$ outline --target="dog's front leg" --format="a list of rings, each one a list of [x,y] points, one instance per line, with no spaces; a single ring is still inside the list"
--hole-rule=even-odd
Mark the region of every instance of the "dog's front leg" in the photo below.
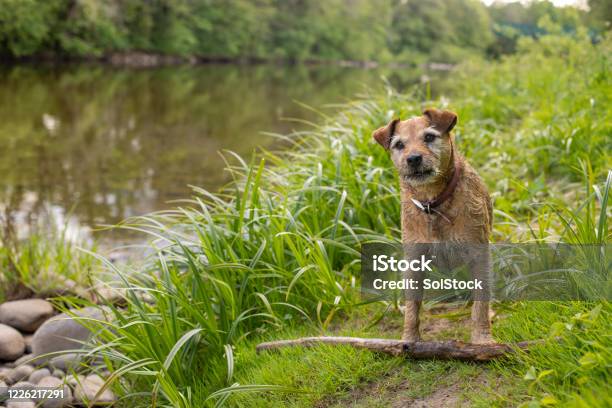
[[[488,245],[482,245],[470,251],[472,254],[471,270],[473,279],[478,280],[482,283],[482,289],[476,289],[472,291],[473,302],[471,314],[472,329],[471,336],[471,342],[475,344],[486,344],[495,343],[491,333],[491,326],[489,313],[490,309],[489,301],[491,296],[490,285],[490,254]]]
[[[492,337],[491,332],[491,327],[489,317],[489,302],[485,301],[474,301],[473,303],[471,316],[472,324],[471,342],[475,344],[488,344],[495,343],[495,341]]]
[[[419,314],[421,306],[421,301],[406,300],[405,310],[404,317],[404,324],[402,336],[402,340],[412,342],[416,342],[420,340],[419,326],[420,322],[419,318]]]
[[[422,285],[424,274],[422,271],[409,270],[404,273],[404,278],[413,282],[415,286],[405,291],[404,325],[402,335],[402,340],[412,342],[416,342],[420,341],[420,318],[419,316],[422,302],[423,290]],[[428,254],[429,249],[429,245],[425,244],[408,244],[404,246],[404,253],[405,259],[411,260],[418,259],[423,255]]]

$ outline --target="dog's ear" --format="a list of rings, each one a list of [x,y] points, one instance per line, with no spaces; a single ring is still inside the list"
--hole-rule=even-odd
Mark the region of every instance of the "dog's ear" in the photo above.
[[[428,120],[431,126],[444,133],[448,133],[454,128],[457,122],[457,115],[453,112],[445,110],[443,111],[433,108],[428,108],[422,113]]]
[[[389,149],[391,138],[393,135],[396,127],[400,120],[400,119],[396,118],[391,120],[387,125],[380,128],[373,132],[373,137],[377,143],[378,143],[382,146],[387,150]]]

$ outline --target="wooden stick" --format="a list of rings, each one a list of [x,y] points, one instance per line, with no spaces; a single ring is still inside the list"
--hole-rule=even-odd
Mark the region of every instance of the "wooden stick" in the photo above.
[[[284,347],[293,347],[297,346],[310,347],[322,344],[342,344],[398,356],[403,355],[417,359],[452,359],[476,361],[488,361],[515,352],[520,349],[526,349],[535,344],[541,344],[544,340],[527,341],[514,344],[474,344],[457,341],[432,341],[410,342],[392,339],[373,339],[350,337],[306,337],[292,340],[282,340],[262,343],[256,346],[256,351],[272,350]]]

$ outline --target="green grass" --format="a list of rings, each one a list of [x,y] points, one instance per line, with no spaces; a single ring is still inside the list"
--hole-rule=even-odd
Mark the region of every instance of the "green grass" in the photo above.
[[[296,393],[259,393],[255,394],[237,393],[230,400],[230,406],[257,407],[282,406],[294,407],[315,406],[388,406],[395,399],[412,400],[428,396],[438,387],[462,381],[481,372],[479,365],[454,362],[424,361],[410,361],[400,357],[391,357],[343,346],[322,346],[308,349],[298,348],[281,349],[277,352],[255,353],[255,345],[260,342],[281,337],[288,338],[320,334],[365,337],[383,337],[396,338],[400,336],[403,318],[398,311],[387,311],[384,319],[378,321],[377,316],[385,311],[384,305],[376,304],[359,308],[349,315],[342,317],[337,325],[323,332],[315,327],[302,326],[298,329],[290,329],[252,339],[236,349],[236,361],[239,367],[235,380],[241,384],[260,383],[281,385],[289,389],[295,388],[301,391]],[[458,336],[468,336],[467,326],[459,326],[435,334],[439,338],[454,338]],[[427,316],[424,324],[437,318]]]
[[[255,356],[252,350],[255,339],[329,330],[363,308],[358,295],[359,247],[363,242],[397,240],[399,236],[399,195],[395,176],[385,152],[371,141],[371,131],[396,116],[409,117],[432,105],[457,110],[460,118],[456,133],[459,146],[487,181],[496,207],[495,242],[562,241],[579,244],[610,241],[608,187],[604,187],[610,164],[610,103],[612,88],[609,76],[610,39],[594,46],[586,39],[546,36],[535,42],[523,42],[519,53],[498,63],[467,64],[454,72],[452,97],[432,101],[418,89],[406,95],[393,93],[365,95],[311,131],[280,138],[293,147],[282,153],[263,152],[250,163],[228,153],[228,168],[235,181],[216,195],[196,188],[194,198],[179,209],[128,220],[121,227],[146,232],[157,255],[138,270],[117,270],[130,292],[128,309],[113,309],[115,320],[106,327],[97,349],[122,379],[112,384],[131,406],[195,407],[238,404],[244,406],[307,406],[327,400],[337,403],[359,384],[376,380],[392,370],[391,383],[405,376],[416,384],[405,398],[420,398],[432,393],[448,371],[466,388],[474,374],[510,379],[489,393],[467,393],[461,397],[482,405],[548,404],[604,405],[606,401],[596,395],[609,395],[610,372],[609,304],[526,303],[509,306],[493,334],[503,341],[548,336],[550,327],[559,328],[562,341],[502,364],[479,369],[460,363],[406,362],[348,349],[287,350],[279,356]],[[382,335],[368,330],[357,333]]]
[[[94,257],[78,250],[79,246],[86,246],[86,244],[72,241],[67,238],[64,230],[57,231],[46,229],[42,229],[24,239],[17,239],[4,228],[0,244],[0,303],[8,299],[28,297],[35,293],[39,296],[82,295],[92,284],[95,272],[100,268]]]

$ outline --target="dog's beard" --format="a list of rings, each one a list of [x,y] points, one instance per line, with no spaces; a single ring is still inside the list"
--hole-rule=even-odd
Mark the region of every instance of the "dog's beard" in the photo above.
[[[434,169],[428,168],[424,168],[426,169],[412,170],[412,169],[401,172],[401,176],[403,181],[410,185],[416,186],[428,184],[434,180],[437,173]]]

